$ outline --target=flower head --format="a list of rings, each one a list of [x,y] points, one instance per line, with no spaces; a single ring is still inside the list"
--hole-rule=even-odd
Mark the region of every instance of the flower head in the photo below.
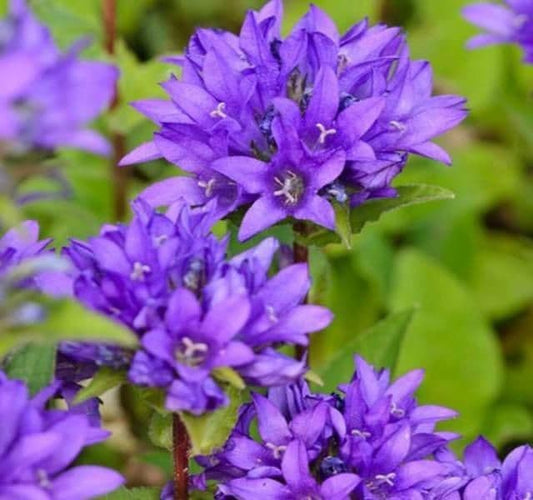
[[[79,412],[48,410],[44,407],[55,391],[54,387],[45,389],[32,399],[28,393],[28,389],[22,382],[8,379],[4,374],[0,372],[0,416],[2,423],[0,431],[0,498],[62,498],[66,500],[80,500],[93,498],[110,492],[119,487],[124,481],[119,474],[107,468],[96,466],[71,466],[84,447],[103,440],[108,434],[94,427],[90,419]]]
[[[74,147],[105,155],[110,151],[107,142],[98,134],[83,127],[104,110],[111,102],[118,73],[114,67],[108,64],[79,60],[78,54],[85,43],[78,43],[66,53],[61,53],[55,44],[47,28],[40,24],[28,8],[24,0],[11,0],[8,17],[0,21],[0,73],[4,76],[0,93],[0,141],[7,143],[13,151],[36,149],[52,150],[59,146]]]
[[[467,20],[486,31],[487,32],[473,37],[468,44],[471,49],[492,44],[513,43],[520,45],[523,49],[525,54],[524,59],[526,63],[533,63],[533,0],[505,0],[506,5],[491,3],[478,3],[470,5],[464,8],[463,13]]]
[[[71,286],[74,294],[81,302],[125,324],[139,336],[142,349],[135,354],[129,372],[130,378],[134,383],[165,388],[167,392],[166,406],[172,410],[185,410],[198,414],[214,409],[227,402],[226,396],[216,381],[217,370],[231,368],[250,384],[273,386],[296,380],[305,369],[303,361],[297,361],[276,351],[277,345],[307,345],[309,333],[322,329],[331,322],[331,313],[323,307],[302,304],[310,286],[307,266],[300,264],[290,265],[271,277],[268,273],[279,243],[269,238],[258,246],[232,258],[227,257],[227,240],[218,241],[210,232],[214,220],[209,208],[197,210],[180,205],[174,206],[165,214],[157,213],[141,199],[134,204],[135,216],[129,225],[105,226],[100,235],[86,242],[74,241],[65,251],[76,269],[71,273]],[[73,345],[68,354],[69,358],[77,354]]]
[[[454,96],[432,97],[432,74],[428,62],[410,60],[405,38],[399,29],[378,25],[371,28],[365,20],[341,36],[330,17],[313,5],[285,39],[280,32],[283,9],[281,0],[271,0],[259,12],[249,11],[239,34],[201,29],[192,37],[184,56],[169,61],[182,66],[182,79],[173,77],[162,85],[172,100],[152,100],[133,103],[137,109],[158,124],[159,130],[152,141],[141,146],[122,160],[124,165],[163,157],[188,172],[192,176],[170,179],[149,188],[143,195],[151,204],[164,205],[183,196],[195,206],[216,198],[219,213],[224,215],[241,206],[250,205],[239,236],[244,239],[288,217],[306,220],[331,229],[335,224],[332,201],[349,202],[354,206],[371,197],[395,195],[390,182],[404,167],[410,153],[449,163],[451,159],[432,139],[457,125],[465,116],[464,99]]]
[[[253,397],[253,406],[243,408],[239,422],[223,449],[212,457],[201,457],[198,462],[205,468],[203,479],[208,481],[213,479],[221,482],[220,491],[229,498],[235,497],[240,500],[251,499],[263,492],[273,498],[334,498],[381,499],[430,498],[425,495],[444,480],[448,472],[447,466],[431,458],[456,435],[435,431],[435,423],[455,416],[455,412],[442,407],[417,405],[413,394],[423,378],[420,371],[411,372],[391,383],[389,371],[376,371],[361,358],[356,357],[357,371],[352,382],[341,387],[343,395],[312,394],[304,383],[271,390],[268,399],[258,395]],[[260,440],[256,441],[251,437],[250,424],[255,414]]]

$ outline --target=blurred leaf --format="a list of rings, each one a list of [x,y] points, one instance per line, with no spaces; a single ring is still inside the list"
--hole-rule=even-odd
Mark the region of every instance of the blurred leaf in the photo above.
[[[128,489],[123,487],[118,490],[108,495],[100,497],[100,500],[159,500],[160,496],[160,488],[138,488]]]
[[[400,310],[418,305],[419,309],[406,335],[401,351],[397,372],[404,373],[409,370],[422,367],[426,370],[426,378],[418,392],[421,402],[444,405],[457,410],[461,416],[454,422],[445,426],[459,431],[470,439],[479,433],[487,411],[498,394],[502,383],[502,359],[495,334],[480,314],[473,300],[455,278],[435,261],[414,250],[405,250],[398,255],[391,302],[394,310]]]
[[[241,377],[236,371],[229,367],[222,367],[216,368],[213,372],[213,377],[218,380],[222,382],[226,383],[234,387],[239,390],[243,390],[247,387],[244,381]]]
[[[403,339],[412,319],[415,310],[412,309],[393,314],[378,323],[373,327],[347,344],[343,348],[328,364],[320,373],[323,379],[326,392],[334,390],[339,384],[351,378],[354,370],[354,355],[359,354],[367,361],[378,368],[388,368],[394,371]]]
[[[533,300],[533,243],[529,240],[501,235],[491,235],[476,255],[473,270],[473,277],[471,283],[475,296],[479,303],[483,312],[492,319],[499,320],[515,314],[529,305]]]
[[[172,430],[173,428],[172,422],[173,414],[168,412],[162,413],[155,411],[150,420],[148,434],[152,443],[157,446],[168,450],[172,450],[173,444]]]
[[[517,441],[522,441],[530,439],[533,435],[533,417],[529,410],[524,406],[507,404],[501,404],[493,408],[489,414],[487,423],[485,425],[483,434],[495,447],[499,448],[508,443],[513,443]]]
[[[127,380],[127,376],[125,372],[114,370],[107,367],[102,367],[91,380],[89,384],[78,392],[74,400],[75,404],[80,403],[94,397],[98,397],[102,395],[106,392],[123,383]]]
[[[5,372],[10,378],[22,380],[27,384],[30,392],[32,396],[51,383],[54,375],[56,356],[56,345],[47,343],[29,343],[22,346],[12,353],[5,362],[4,367]]]
[[[239,408],[243,400],[243,392],[229,386],[226,391],[230,401],[228,406],[207,414],[200,416],[195,416],[186,412],[180,412],[180,415],[187,429],[191,442],[191,456],[212,454],[213,450],[223,445],[233,429],[236,422]]]

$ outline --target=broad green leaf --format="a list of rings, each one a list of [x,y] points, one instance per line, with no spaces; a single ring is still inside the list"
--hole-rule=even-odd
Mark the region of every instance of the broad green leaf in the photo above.
[[[366,223],[377,221],[384,213],[404,207],[434,201],[449,200],[454,198],[453,192],[439,186],[419,184],[398,186],[397,189],[398,196],[394,198],[388,198],[371,200],[352,210],[350,216],[352,227],[354,233],[360,232]]]
[[[500,320],[512,316],[529,307],[533,299],[533,244],[525,238],[522,239],[503,235],[491,235],[478,250],[473,266],[471,284],[476,298],[482,310],[489,317],[495,320]]]
[[[99,397],[109,390],[122,384],[127,380],[125,372],[114,370],[107,367],[103,367],[97,372],[88,385],[79,391],[76,396],[74,403],[80,403],[88,399],[95,397]]]
[[[320,373],[324,381],[326,391],[333,390],[341,383],[350,379],[354,369],[353,362],[355,353],[360,355],[377,368],[388,368],[394,371],[396,366],[402,342],[413,316],[414,310],[410,309],[389,316],[361,335],[357,336],[338,353]]]
[[[51,303],[49,317],[43,324],[35,327],[41,334],[49,338],[65,340],[103,341],[128,346],[133,346],[138,342],[133,333],[125,327],[95,312],[88,310],[76,302],[68,300],[60,300]]]
[[[100,497],[100,500],[159,500],[160,496],[160,488],[138,488],[128,489],[123,487],[112,493],[105,496]]]
[[[512,404],[499,404],[490,411],[484,429],[483,435],[496,447],[500,448],[505,444],[531,440],[533,436],[533,416],[528,408],[524,406]]]
[[[134,347],[137,341],[133,333],[126,328],[111,320],[97,313],[90,311],[74,301],[66,300],[50,300],[46,298],[42,301],[48,316],[43,322],[19,328],[13,331],[2,332],[0,336],[0,356],[5,355],[9,350],[22,343],[28,341],[53,342],[68,340],[94,342],[98,341]]]
[[[229,367],[221,367],[215,369],[212,374],[214,378],[220,381],[228,384],[234,387],[239,390],[243,390],[246,388],[246,384],[239,374],[236,371]]]
[[[217,448],[224,444],[233,429],[237,419],[238,411],[239,407],[243,400],[243,392],[229,386],[227,390],[227,394],[230,400],[228,406],[207,414],[200,416],[195,416],[186,412],[179,412],[187,430],[191,441],[191,452],[192,456],[199,455],[206,455],[211,453]]]
[[[29,343],[23,345],[12,353],[5,362],[4,367],[5,372],[10,378],[23,380],[27,384],[31,394],[33,395],[51,383],[54,375],[56,358],[56,345],[48,343]]]
[[[173,438],[172,434],[173,430],[173,413],[161,413],[157,411],[153,413],[153,414],[150,420],[148,434],[152,443],[157,446],[168,450],[172,450],[173,444]]]
[[[360,232],[367,223],[378,221],[383,214],[404,207],[434,201],[448,200],[454,198],[454,194],[450,191],[439,186],[419,184],[412,185],[405,185],[397,187],[397,196],[393,198],[374,199],[366,202],[350,210],[349,219],[349,223],[345,220],[341,223],[343,234],[343,238],[346,238],[346,231],[348,224],[351,228],[352,235]],[[329,243],[335,243],[341,241],[338,234],[315,225],[313,230],[308,233],[305,237],[300,235],[297,238],[301,243],[308,246],[312,245],[323,246]]]
[[[415,368],[424,368],[427,376],[418,392],[420,402],[443,405],[457,410],[460,416],[453,422],[446,422],[443,427],[461,432],[468,439],[475,437],[481,430],[485,415],[499,393],[502,382],[502,358],[495,333],[481,315],[474,301],[463,286],[446,270],[436,262],[419,252],[412,250],[405,250],[398,255],[391,302],[393,310],[401,310],[418,305],[418,310],[406,335],[401,351],[397,372],[402,373]]]

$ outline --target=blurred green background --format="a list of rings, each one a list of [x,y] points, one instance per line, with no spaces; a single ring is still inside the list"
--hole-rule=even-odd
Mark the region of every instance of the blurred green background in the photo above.
[[[422,366],[428,375],[419,393],[421,401],[450,406],[462,414],[449,428],[460,431],[468,440],[483,432],[504,452],[518,442],[533,441],[533,67],[522,66],[517,47],[496,47],[468,53],[464,48],[466,40],[476,31],[461,18],[460,11],[467,0],[316,0],[344,29],[365,16],[405,26],[414,56],[432,61],[438,93],[458,93],[468,97],[471,114],[466,123],[440,141],[455,159],[452,169],[426,160],[413,159],[396,184],[420,182],[440,185],[455,191],[457,199],[409,208],[387,215],[354,238],[352,251],[332,244],[324,253],[312,251],[314,286],[312,299],[327,304],[337,315],[333,327],[315,338],[312,351],[312,368],[320,372],[361,334],[392,312],[417,308],[401,349],[397,373]],[[262,1],[242,0],[118,0],[118,18],[120,38],[114,59],[122,70],[119,106],[100,120],[99,126],[114,138],[123,137],[128,150],[151,136],[152,125],[126,104],[132,100],[165,95],[157,84],[168,77],[173,69],[157,60],[161,54],[179,53],[196,25],[238,30],[246,8],[261,6]],[[54,236],[59,246],[70,236],[85,237],[96,232],[102,223],[116,220],[113,183],[108,160],[78,152],[63,151],[55,161],[74,188],[71,199],[36,203],[12,217],[34,217],[42,222],[45,236]],[[35,0],[31,3],[63,47],[84,35],[92,36],[95,42],[87,52],[87,57],[110,58],[104,53],[100,0]],[[130,198],[151,181],[177,172],[172,166],[159,162],[128,170],[128,194]],[[305,11],[307,0],[286,0],[286,30]],[[338,362],[334,371],[338,383],[352,375],[350,363]],[[145,448],[147,460],[156,468],[165,464],[163,456]],[[43,180],[32,179],[24,189],[44,188]],[[132,453],[125,440],[119,453]],[[101,447],[99,453],[109,453],[111,462],[114,452]]]

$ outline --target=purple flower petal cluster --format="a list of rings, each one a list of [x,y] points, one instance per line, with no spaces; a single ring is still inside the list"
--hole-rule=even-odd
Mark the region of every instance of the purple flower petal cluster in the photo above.
[[[24,0],[11,0],[8,17],[0,21],[0,73],[3,77],[0,92],[0,141],[6,142],[14,152],[32,149],[52,150],[60,146],[73,147],[101,154],[109,154],[109,146],[106,140],[95,132],[85,128],[86,124],[100,114],[111,103],[118,74],[116,67],[104,63],[79,60],[79,53],[85,44],[80,42],[65,53],[61,52],[55,44],[48,29],[37,20],[28,8]]]
[[[466,115],[464,98],[453,96],[433,96],[432,72],[429,63],[410,59],[405,37],[399,29],[382,25],[370,26],[365,19],[341,36],[331,19],[314,5],[285,39],[280,34],[283,6],[281,0],[271,0],[259,12],[249,11],[239,35],[201,28],[191,39],[184,56],[169,60],[182,67],[181,79],[173,77],[162,85],[172,100],[151,100],[138,102],[133,105],[160,127],[151,142],[143,144],[121,161],[125,165],[163,157],[192,175],[163,181],[149,188],[143,195],[150,204],[163,205],[182,197],[195,206],[216,198],[218,212],[226,214],[243,205],[250,206],[242,222],[240,238],[245,239],[286,218],[310,221],[330,229],[335,229],[334,201],[356,205],[369,198],[395,196],[391,181],[403,169],[410,153],[450,163],[448,154],[433,142],[434,138],[459,124]]]
[[[100,466],[71,466],[84,447],[104,440],[109,434],[95,427],[93,421],[78,411],[47,410],[45,406],[55,391],[54,387],[47,388],[31,399],[27,388],[22,382],[9,379],[0,371],[0,419],[2,423],[0,427],[0,498],[11,499],[44,499],[81,500],[93,498],[109,493],[124,483],[123,478],[116,472]]]
[[[533,498],[533,447],[525,445],[516,448],[501,462],[494,447],[483,438],[480,437],[465,449],[463,462],[458,461],[450,450],[442,450],[437,456],[438,460],[449,467],[449,476],[435,490],[435,498],[441,498],[447,500],[474,500],[481,499],[508,500]]]
[[[423,378],[422,371],[413,371],[391,383],[388,370],[376,371],[361,358],[356,356],[357,370],[351,383],[341,386],[342,395],[311,394],[303,382],[270,391],[268,398],[254,394],[253,405],[242,408],[238,425],[221,451],[211,457],[202,457],[198,460],[205,470],[195,483],[200,486],[208,480],[218,480],[220,498],[246,500],[254,498],[285,499],[299,498],[326,499],[392,499],[397,500],[430,498],[429,493],[444,480],[449,472],[448,465],[433,459],[456,435],[435,430],[436,423],[456,416],[455,412],[441,406],[418,406],[413,395]],[[253,440],[250,429],[255,417],[260,441]]]
[[[194,210],[182,205],[174,206],[165,214],[157,213],[141,199],[134,204],[135,216],[129,225],[105,226],[100,235],[86,242],[74,241],[65,251],[75,269],[71,276],[73,293],[82,303],[126,325],[138,334],[142,346],[133,359],[129,373],[132,383],[165,388],[167,392],[166,407],[171,410],[183,410],[199,414],[226,404],[227,397],[215,379],[221,369],[233,368],[248,383],[263,386],[274,386],[293,381],[305,372],[305,362],[295,360],[276,351],[278,345],[307,345],[309,333],[323,329],[331,322],[331,313],[323,307],[302,304],[310,286],[307,266],[300,264],[290,265],[271,277],[268,273],[279,243],[272,239],[265,240],[260,245],[230,259],[226,257],[227,239],[220,241],[209,232],[214,221],[210,208]],[[68,354],[78,360],[74,344]]]
[[[483,2],[470,5],[464,8],[463,15],[467,20],[486,31],[486,33],[480,34],[472,38],[468,44],[471,49],[493,44],[512,43],[520,45],[525,52],[524,61],[533,65],[533,0],[505,0],[505,5],[501,4]]]

